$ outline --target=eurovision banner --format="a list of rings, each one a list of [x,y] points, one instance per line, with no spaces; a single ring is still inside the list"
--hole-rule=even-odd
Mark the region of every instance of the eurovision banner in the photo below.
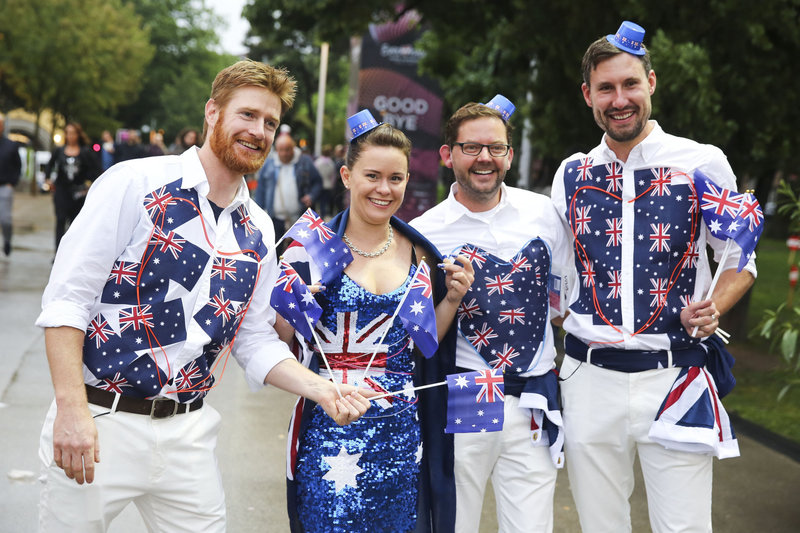
[[[348,110],[349,116],[361,109],[369,109],[378,121],[388,123],[403,131],[411,140],[413,147],[410,160],[410,179],[405,195],[405,201],[396,215],[404,221],[409,221],[435,205],[439,170],[439,157],[438,150],[441,144],[441,127],[443,99],[439,86],[433,79],[418,75],[418,63],[425,54],[414,46],[424,30],[419,27],[420,17],[416,11],[408,11],[396,22],[369,26],[369,30],[361,39],[357,97]]]

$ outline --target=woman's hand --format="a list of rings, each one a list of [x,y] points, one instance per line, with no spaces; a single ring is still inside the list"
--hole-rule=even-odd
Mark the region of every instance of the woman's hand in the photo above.
[[[357,420],[366,413],[370,406],[370,402],[367,397],[375,396],[379,393],[373,389],[360,388],[356,388],[352,386],[340,384],[339,386],[343,396],[339,397],[334,384],[328,381],[330,385],[329,389],[320,400],[319,404],[325,411],[337,424],[341,426],[349,424]]]

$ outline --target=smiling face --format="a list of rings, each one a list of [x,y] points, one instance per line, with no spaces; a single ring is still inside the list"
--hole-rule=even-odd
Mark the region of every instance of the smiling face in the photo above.
[[[586,104],[592,108],[595,121],[608,137],[607,141],[613,150],[618,147],[630,149],[646,137],[650,130],[648,123],[652,110],[651,97],[656,87],[656,77],[654,71],[646,72],[640,59],[628,53],[621,53],[599,63],[591,72],[590,83],[581,85]]]
[[[253,86],[247,86],[235,90],[227,104],[221,108],[212,100],[207,103],[206,117],[210,130],[209,145],[215,156],[231,171],[238,174],[246,174],[255,172],[261,168],[270,149],[280,121],[281,104],[279,97],[267,89]]]
[[[408,181],[408,158],[399,148],[373,145],[364,147],[352,167],[342,166],[341,174],[344,185],[351,190],[350,210],[351,216],[373,225],[385,226],[389,219],[401,206]]]
[[[464,154],[460,146],[455,144],[451,146],[445,145],[440,148],[440,155],[446,166],[453,169],[457,184],[456,199],[472,211],[486,211],[499,203],[501,185],[513,159],[513,148],[503,157],[492,157],[487,148],[482,148],[477,157]],[[493,116],[487,116],[461,122],[455,142],[459,143],[500,144],[509,144],[506,126],[501,119]]]

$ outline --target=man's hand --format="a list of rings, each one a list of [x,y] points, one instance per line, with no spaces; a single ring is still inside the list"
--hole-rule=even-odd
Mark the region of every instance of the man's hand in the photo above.
[[[313,202],[311,196],[307,194],[303,196],[300,199],[302,203],[306,208],[311,207]]]
[[[680,317],[681,323],[689,335],[703,338],[712,335],[719,325],[719,319],[720,315],[713,301],[710,299],[691,303],[681,311]],[[695,334],[695,327],[697,330]]]
[[[87,407],[63,407],[59,406],[53,427],[53,449],[55,465],[63,469],[68,478],[73,479],[79,484],[92,483],[94,479],[95,469],[95,463],[100,461],[100,455],[98,435],[94,421]]]
[[[447,290],[446,299],[457,306],[460,305],[462,298],[469,290],[474,280],[474,269],[468,257],[459,254],[454,260],[450,257],[445,258],[443,263],[439,266],[446,272],[446,283]]]

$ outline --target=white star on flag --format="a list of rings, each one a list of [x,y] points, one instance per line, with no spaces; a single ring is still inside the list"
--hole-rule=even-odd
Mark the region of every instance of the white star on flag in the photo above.
[[[463,388],[468,386],[468,384],[465,376],[459,376],[456,380],[456,385],[460,387],[459,388],[463,389]]]
[[[416,315],[418,315],[422,313],[425,307],[421,302],[417,301],[411,305],[410,310]]]
[[[346,448],[342,446],[337,456],[323,456],[323,459],[330,465],[330,469],[322,478],[335,483],[335,492],[339,492],[344,489],[347,485],[357,488],[356,476],[364,471],[357,463],[363,453],[348,454]]]
[[[314,299],[312,294],[310,291],[306,291],[302,296],[302,302],[306,304],[310,304],[313,300]]]
[[[717,219],[713,220],[709,227],[710,231],[715,234],[719,231],[721,230],[721,225]]]

